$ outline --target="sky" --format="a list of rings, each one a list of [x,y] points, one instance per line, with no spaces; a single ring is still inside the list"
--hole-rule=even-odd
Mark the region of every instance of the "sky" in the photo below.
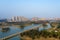
[[[30,18],[35,17],[43,17],[48,18],[52,17],[52,18],[56,17],[60,17],[60,0],[0,0],[0,18],[10,18],[14,16],[22,16]]]

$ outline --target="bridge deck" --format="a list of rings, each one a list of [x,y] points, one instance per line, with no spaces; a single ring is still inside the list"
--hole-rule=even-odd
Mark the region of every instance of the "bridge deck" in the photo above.
[[[24,30],[23,32],[19,32],[6,37],[0,39],[4,40],[9,39],[20,34],[21,33],[28,31],[32,29],[36,29],[40,27],[43,27],[39,25],[38,26],[30,28],[29,30]]]

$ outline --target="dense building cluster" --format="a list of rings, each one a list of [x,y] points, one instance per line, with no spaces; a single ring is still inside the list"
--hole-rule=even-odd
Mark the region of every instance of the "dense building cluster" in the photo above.
[[[13,22],[20,22],[23,21],[21,22],[28,21],[29,21],[29,19],[25,17],[21,16],[15,16],[17,17],[12,17],[11,20]]]
[[[8,18],[4,19],[0,19],[0,22],[7,22],[5,21],[10,22],[20,22],[31,21],[40,21],[43,20],[41,21],[48,20],[54,20],[52,21],[56,20],[60,20],[60,18],[44,18],[34,17],[30,19],[22,16],[15,16],[11,18],[6,19]]]

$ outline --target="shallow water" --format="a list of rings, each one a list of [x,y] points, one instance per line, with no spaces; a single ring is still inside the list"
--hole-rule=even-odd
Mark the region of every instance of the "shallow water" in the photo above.
[[[4,32],[0,31],[0,38],[2,38],[10,35],[15,33],[25,31],[23,30],[28,30],[28,29],[38,25],[39,24],[35,24],[33,25],[27,26],[23,28],[16,27],[12,26],[8,27],[11,29],[6,32]],[[0,29],[1,29],[1,28],[0,27]]]
[[[5,32],[0,31],[0,38],[2,38],[8,36],[12,34],[14,34],[18,32],[21,32],[25,30],[29,30],[30,28],[35,27],[39,25],[42,25],[40,24],[32,24],[34,25],[27,26],[23,28],[16,27],[12,26],[8,27],[11,29],[9,31]],[[8,40],[20,40],[19,36],[16,36],[14,37]],[[47,27],[46,25],[45,29],[47,29],[51,27],[49,23]],[[40,26],[39,31],[44,29],[42,26],[41,28]],[[0,29],[1,29],[1,28],[0,27]]]

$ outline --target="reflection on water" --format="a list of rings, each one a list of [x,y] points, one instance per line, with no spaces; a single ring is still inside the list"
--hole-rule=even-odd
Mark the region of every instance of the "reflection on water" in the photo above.
[[[11,29],[6,32],[1,32],[0,30],[0,38],[2,38],[10,35],[15,33],[25,31],[23,30],[28,30],[33,27],[35,27],[39,24],[36,24],[28,26],[24,27],[25,26],[22,27],[21,25],[21,28],[12,26],[8,27]],[[17,36],[15,37],[14,37],[8,40],[19,40],[21,39]],[[48,25],[45,29],[47,29],[51,27],[49,23]],[[39,30],[43,30],[44,28],[42,27],[40,27]],[[41,24],[40,23],[40,25],[41,25]]]
[[[39,31],[46,29],[51,28],[50,24],[47,24],[47,26],[43,26],[42,25],[41,23],[42,28],[41,26],[39,29]]]
[[[10,35],[18,32],[21,32],[28,29],[32,28],[33,26],[37,26],[39,24],[35,24],[33,25],[28,26],[24,27],[21,27],[21,28],[13,26],[9,26],[10,30],[9,30],[5,32],[0,31],[0,38],[2,38]],[[22,29],[23,29],[23,30],[22,31]]]
[[[9,32],[10,30],[9,26],[8,28],[2,28],[2,32]]]
[[[24,26],[22,25],[21,24],[20,29],[24,29]]]

